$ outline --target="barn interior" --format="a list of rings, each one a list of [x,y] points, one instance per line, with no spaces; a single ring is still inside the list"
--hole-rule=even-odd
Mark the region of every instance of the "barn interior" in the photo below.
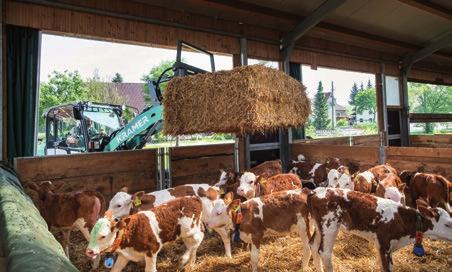
[[[300,154],[314,161],[322,161],[329,157],[340,157],[346,162],[352,162],[364,169],[380,163],[389,163],[398,169],[419,170],[438,173],[452,180],[452,138],[451,134],[426,136],[410,135],[410,123],[429,122],[452,122],[452,113],[430,113],[422,114],[410,112],[408,101],[408,81],[452,86],[452,2],[445,0],[424,1],[410,0],[317,0],[313,1],[273,0],[252,1],[248,0],[186,0],[182,1],[110,0],[85,1],[81,0],[1,0],[1,52],[0,80],[2,88],[0,120],[1,160],[16,173],[22,183],[38,183],[49,180],[63,183],[62,190],[92,189],[100,192],[109,200],[122,186],[128,186],[131,191],[151,191],[189,183],[216,183],[219,169],[242,171],[266,160],[281,159],[284,169],[288,170],[290,161]],[[217,54],[232,54],[234,66],[247,65],[250,58],[279,62],[280,70],[303,83],[301,65],[308,65],[313,69],[324,67],[375,74],[377,98],[378,135],[313,140],[305,139],[303,127],[283,129],[268,134],[236,135],[235,143],[192,147],[178,147],[43,157],[34,157],[33,139],[36,135],[40,37],[42,33],[63,35],[173,49],[180,39]],[[9,268],[23,269],[24,252],[15,254],[13,248],[25,244],[19,237],[21,228],[28,228],[25,220],[16,225],[17,232],[1,232],[0,265],[8,260]],[[6,171],[1,182],[9,185],[1,194],[9,194],[9,200],[14,202],[16,191],[21,192],[21,185]],[[63,262],[68,272],[74,268],[62,253],[53,253],[59,256],[55,259],[39,256],[43,266]],[[18,209],[10,205],[9,212],[1,212],[0,229],[5,229],[13,223],[7,219]],[[48,242],[54,238],[42,228],[38,233]],[[48,243],[44,251],[52,252],[53,241]],[[396,79],[398,84],[387,84],[389,77]],[[17,201],[27,208],[27,199]]]

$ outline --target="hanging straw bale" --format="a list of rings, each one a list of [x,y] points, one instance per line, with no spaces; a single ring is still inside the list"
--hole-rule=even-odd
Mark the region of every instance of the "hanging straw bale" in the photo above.
[[[185,77],[177,77],[170,81],[164,94],[164,133],[168,135],[178,135],[213,132],[222,133],[235,133],[239,134],[269,131],[279,128],[297,127],[305,123],[310,114],[310,102],[305,91],[305,87],[296,80],[280,71],[260,65],[238,67],[228,71],[222,71]]]

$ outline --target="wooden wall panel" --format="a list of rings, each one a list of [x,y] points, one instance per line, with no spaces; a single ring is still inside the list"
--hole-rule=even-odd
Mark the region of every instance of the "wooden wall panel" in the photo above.
[[[6,24],[10,24],[35,28],[54,33],[120,42],[132,43],[149,46],[168,47],[174,48],[179,39],[195,44],[212,52],[230,54],[238,54],[240,50],[238,36],[252,37],[248,43],[248,51],[249,57],[276,61],[280,60],[280,52],[278,44],[282,31],[265,27],[246,24],[241,25],[236,22],[153,6],[133,1],[104,0],[90,1],[61,1],[74,5],[109,12],[160,20],[202,29],[204,28],[220,32],[216,34],[211,34],[204,31],[193,30],[157,25],[146,22],[85,12],[32,4],[10,0],[6,1],[5,18]],[[379,62],[386,61],[386,75],[399,76],[397,60],[390,55],[364,48],[319,39],[308,35],[300,42],[301,47],[295,49],[291,57],[291,61],[310,65],[371,73],[379,73]],[[415,65],[409,75],[409,80],[436,82],[439,78],[445,84],[452,84],[452,73],[419,70]],[[223,33],[232,33],[224,36]],[[263,39],[270,42],[261,42]]]
[[[308,161],[324,162],[326,158],[331,157],[336,157],[341,159],[344,164],[346,164],[350,162],[357,165],[361,170],[369,168],[379,163],[378,162],[379,147],[349,146],[344,146],[321,144],[313,144],[293,143],[292,146],[292,150],[293,158],[291,159],[296,159],[297,155],[303,154]]]
[[[410,138],[410,143],[412,146],[425,147],[447,147],[452,148],[452,135],[450,134],[447,134],[443,135],[411,135]]]
[[[157,188],[156,181],[156,150],[139,150],[137,151],[125,151],[69,155],[42,157],[36,157],[16,158],[15,162],[16,170],[20,178],[23,183],[32,182],[40,183],[38,182],[49,180],[58,183],[64,183],[62,190],[66,191],[84,189],[99,190],[108,200],[114,194],[123,186],[129,187],[129,191],[140,191],[138,190],[152,191]]]
[[[219,145],[208,145],[184,147],[175,147],[170,149],[171,159],[171,173],[173,186],[191,183],[208,183],[212,185],[219,181],[220,169],[229,170],[233,170],[234,166],[234,144],[221,144]]]
[[[386,147],[386,161],[395,167],[400,171],[405,170],[430,172],[440,174],[452,181],[452,148],[439,148],[417,147]]]

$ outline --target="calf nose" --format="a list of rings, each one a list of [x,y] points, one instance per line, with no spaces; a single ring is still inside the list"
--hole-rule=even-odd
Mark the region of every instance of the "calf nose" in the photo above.
[[[237,189],[237,192],[238,194],[243,196],[244,192],[244,189],[240,187]]]
[[[86,255],[87,256],[91,258],[94,256],[95,256],[95,254],[93,250],[91,249],[86,249],[85,253]]]

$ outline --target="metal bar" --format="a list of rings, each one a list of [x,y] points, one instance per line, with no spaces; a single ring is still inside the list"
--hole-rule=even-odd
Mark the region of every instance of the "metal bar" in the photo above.
[[[248,65],[248,55],[247,38],[241,37],[240,40],[240,58],[241,66]]]
[[[171,154],[171,149],[168,147],[163,149],[165,151],[163,159],[165,163],[166,167],[166,169],[164,169],[164,176],[167,181],[166,183],[167,187],[165,188],[172,188],[173,184],[172,179],[172,173]],[[166,171],[168,171],[168,176],[166,179]],[[166,164],[167,162],[167,166]]]
[[[385,65],[384,63],[380,63],[381,81],[381,88],[382,94],[381,92],[382,100],[382,106],[383,110],[382,114],[383,120],[384,145],[386,146],[388,145],[388,141],[387,137],[388,133],[387,107],[386,84]]]
[[[249,135],[245,135],[245,165],[246,169],[250,169],[251,167],[251,160],[250,143],[250,139]]]
[[[421,49],[409,55],[404,59],[403,64],[404,68],[411,67],[415,63],[431,55],[437,51],[452,44],[452,28],[442,34],[438,37],[432,40],[428,45]],[[410,68],[406,69],[407,73],[407,75],[410,69],[408,69]]]
[[[401,138],[401,134],[391,134],[389,135],[388,136],[388,140],[392,140],[399,139]]]
[[[3,154],[4,150],[4,140],[6,140],[6,136],[4,139],[4,130],[3,132],[4,126],[3,127],[4,122],[4,118],[3,111],[4,107],[3,103],[4,101],[3,96],[4,98],[4,92],[6,92],[6,89],[4,85],[3,73],[4,71],[3,67],[4,59],[4,49],[3,42],[4,44],[3,17],[4,19],[3,12],[3,7],[4,1],[0,0],[0,15],[1,13],[0,20],[0,90],[0,104],[1,106],[0,113],[0,159],[2,162],[4,158]]]
[[[278,142],[273,142],[275,143],[270,143],[254,144],[250,144],[249,146],[249,150],[252,151],[256,151],[269,150],[276,149],[280,148],[280,143]]]
[[[38,49],[36,77],[35,80],[36,80],[35,109],[34,135],[33,146],[33,155],[35,156],[37,155],[38,137],[38,132],[39,118],[41,118],[41,116],[39,116],[39,108],[40,86],[40,73],[41,51],[42,33],[43,32],[39,31],[38,40]]]
[[[285,35],[283,36],[282,41],[283,48],[288,46],[293,43],[321,21],[329,14],[343,4],[346,0],[327,0],[321,4],[313,13],[308,16],[303,20],[296,25],[295,28]]]
[[[411,67],[412,66],[408,66],[408,67],[402,69],[400,77],[401,77],[401,92],[402,104],[401,102],[402,107],[400,117],[400,122],[401,146],[409,146],[409,112],[408,89],[408,83],[407,76],[408,72]]]

